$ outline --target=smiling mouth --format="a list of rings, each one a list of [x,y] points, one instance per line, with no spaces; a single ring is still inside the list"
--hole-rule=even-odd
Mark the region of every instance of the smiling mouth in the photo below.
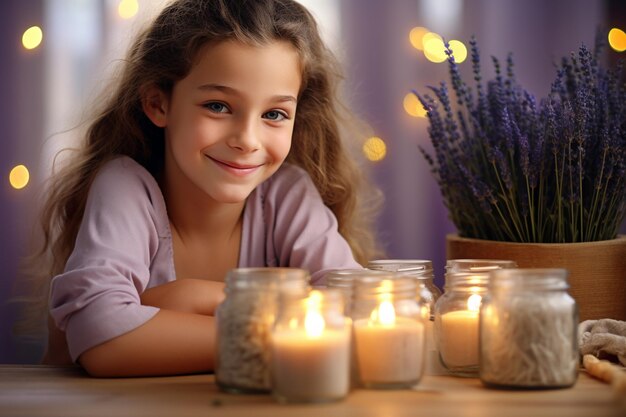
[[[253,173],[263,165],[241,165],[231,162],[227,162],[223,161],[207,156],[207,158],[214,162],[218,166],[228,172],[240,176],[244,176]]]

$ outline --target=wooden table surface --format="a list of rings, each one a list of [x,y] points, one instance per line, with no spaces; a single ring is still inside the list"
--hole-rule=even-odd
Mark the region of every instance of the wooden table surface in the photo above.
[[[275,403],[269,395],[236,395],[219,392],[212,374],[169,377],[98,379],[89,377],[79,369],[29,365],[0,365],[0,416],[64,416],[108,416],[161,416],[182,417],[186,416],[281,417],[313,416],[317,417],[360,416],[394,417],[398,416],[511,417],[585,417],[626,416],[623,399],[617,398],[609,386],[592,378],[582,370],[575,387],[567,389],[536,391],[507,391],[488,389],[482,386],[478,379],[443,376],[425,376],[415,389],[394,391],[354,390],[344,401],[318,405],[283,405]]]

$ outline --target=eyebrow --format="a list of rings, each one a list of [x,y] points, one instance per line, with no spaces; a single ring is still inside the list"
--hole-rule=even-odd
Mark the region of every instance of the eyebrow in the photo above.
[[[198,90],[207,91],[218,91],[231,94],[237,95],[241,95],[238,90],[228,86],[217,84],[212,83],[208,84],[199,85]],[[296,97],[289,95],[276,95],[271,98],[274,100],[282,102],[292,102],[297,104],[297,100]]]

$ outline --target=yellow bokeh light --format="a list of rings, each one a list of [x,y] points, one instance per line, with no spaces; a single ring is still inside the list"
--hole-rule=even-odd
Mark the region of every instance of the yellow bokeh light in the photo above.
[[[403,106],[406,112],[413,117],[417,117],[422,118],[426,117],[426,111],[421,103],[418,99],[413,93],[408,93],[404,98],[403,102]]]
[[[467,49],[465,45],[460,41],[454,40],[449,41],[449,46],[453,53],[454,58],[456,63],[461,63],[465,61],[467,57]]]
[[[445,51],[445,46],[443,40],[440,38],[432,37],[424,42],[424,54],[426,58],[430,61],[435,63],[439,63],[444,62],[447,58]]]
[[[409,35],[409,39],[412,46],[420,51],[423,50],[423,41],[424,35],[430,32],[426,28],[422,27],[415,27],[411,29]]]
[[[37,26],[32,26],[25,31],[22,36],[22,43],[25,49],[31,50],[38,47],[41,43],[43,39],[43,32],[41,28]]]
[[[139,5],[137,0],[120,0],[118,7],[118,12],[119,16],[123,19],[129,19],[133,17],[137,14],[139,9]]]
[[[437,39],[443,41],[442,37],[438,34],[433,32],[427,32],[429,33],[425,33],[422,38],[422,45],[424,45],[429,41],[433,39]]]
[[[383,159],[386,155],[386,144],[381,138],[377,137],[371,137],[365,141],[363,147],[363,151],[367,159],[371,161],[379,161]]]
[[[616,28],[612,28],[609,32],[608,36],[608,40],[610,45],[614,50],[618,52],[622,52],[626,50],[626,34],[623,30]]]
[[[9,181],[12,187],[16,189],[22,189],[28,184],[30,175],[28,169],[23,165],[16,165],[10,172],[9,177]]]

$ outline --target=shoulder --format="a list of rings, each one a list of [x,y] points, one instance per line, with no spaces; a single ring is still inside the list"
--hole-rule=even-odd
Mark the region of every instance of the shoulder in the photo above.
[[[131,158],[126,156],[120,156],[105,163],[99,170],[94,179],[89,191],[85,213],[99,213],[98,217],[135,219],[144,218],[152,218],[151,222],[156,224],[160,232],[164,232],[167,214],[161,190],[155,178],[142,166]]]
[[[145,198],[152,204],[159,204],[157,200],[162,199],[162,194],[159,186],[154,177],[140,164],[128,156],[119,156],[105,163],[99,170],[95,177],[91,186],[90,193],[90,198],[106,198],[114,201],[125,200],[139,201]]]
[[[145,187],[159,187],[155,179],[143,166],[128,156],[119,156],[105,163],[99,170],[94,180],[94,184],[105,185],[109,184],[114,188],[120,189],[133,188],[143,185]]]

